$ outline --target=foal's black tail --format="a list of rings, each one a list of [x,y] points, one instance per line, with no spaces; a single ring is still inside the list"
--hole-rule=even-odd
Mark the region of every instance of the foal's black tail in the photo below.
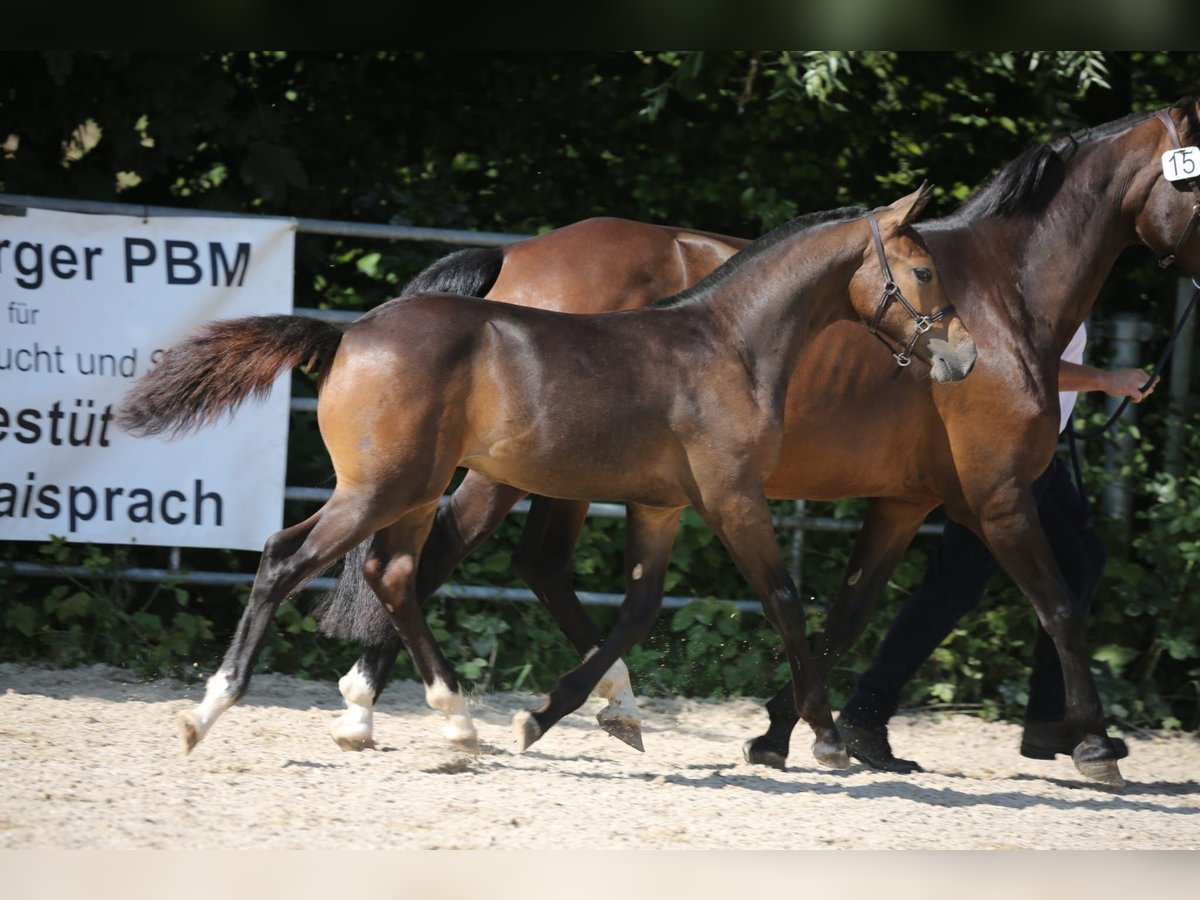
[[[139,379],[124,400],[115,420],[120,428],[138,437],[165,433],[178,434],[214,422],[223,412],[236,410],[247,398],[266,396],[277,377],[286,369],[307,363],[311,368],[326,365],[336,353],[342,334],[334,325],[287,314],[214,321],[168,349],[155,367]]]
[[[394,625],[371,589],[367,586],[362,573],[370,542],[366,541],[355,547],[344,559],[343,571],[333,591],[324,597],[313,611],[323,633],[331,637],[356,641],[368,646],[376,646],[397,640]],[[404,288],[402,295],[430,292],[441,292],[483,297],[497,281],[503,261],[504,248],[471,248],[452,253],[438,260],[414,277]]]

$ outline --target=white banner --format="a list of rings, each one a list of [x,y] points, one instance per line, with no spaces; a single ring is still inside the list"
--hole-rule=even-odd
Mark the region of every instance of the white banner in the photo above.
[[[221,218],[138,218],[74,214],[31,209],[26,216],[0,215],[0,539],[43,541],[56,534],[74,541],[261,550],[266,537],[281,527],[286,458],[289,382],[286,374],[264,403],[248,402],[234,417],[177,439],[135,439],[117,430],[112,420],[132,382],[154,364],[163,350],[205,321],[248,315],[292,312],[294,224],[288,221]]]

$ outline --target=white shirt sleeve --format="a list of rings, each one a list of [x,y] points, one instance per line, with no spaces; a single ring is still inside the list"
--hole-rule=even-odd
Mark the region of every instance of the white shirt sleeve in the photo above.
[[[1083,364],[1083,356],[1087,339],[1086,324],[1082,324],[1072,337],[1061,358],[1064,361],[1079,364]],[[1059,392],[1060,414],[1060,434],[1066,429],[1071,417],[1077,398],[1077,391],[1067,391]]]

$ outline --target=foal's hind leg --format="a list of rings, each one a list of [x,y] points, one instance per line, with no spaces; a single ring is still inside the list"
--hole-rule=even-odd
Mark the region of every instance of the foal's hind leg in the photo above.
[[[627,581],[626,598],[619,610],[618,620],[608,640],[578,666],[558,681],[541,707],[533,711],[523,710],[514,717],[513,724],[519,748],[524,750],[543,735],[556,722],[579,707],[618,658],[651,630],[661,606],[663,584],[681,508],[668,509],[647,507],[630,503],[627,508],[625,569]]]
[[[394,524],[376,534],[364,570],[364,576],[395,624],[416,664],[426,688],[426,698],[429,706],[443,713],[447,721],[442,734],[458,748],[473,754],[479,753],[479,743],[474,725],[468,713],[453,669],[442,653],[423,615],[416,589],[417,572],[421,548],[429,533],[437,506],[434,502],[409,513]]]
[[[518,544],[512,558],[513,568],[545,606],[570,642],[585,660],[597,651],[603,636],[574,591],[572,553],[587,515],[589,503],[535,496]],[[597,683],[595,693],[609,702],[597,715],[598,722],[606,732],[639,750],[643,750],[640,728],[640,717],[625,664],[619,658]]]
[[[439,508],[418,564],[416,587],[418,600],[422,603],[442,585],[457,564],[495,532],[515,503],[525,495],[525,491],[492,481],[485,476],[469,471],[448,502]],[[339,680],[339,688],[348,709],[328,726],[333,740],[344,750],[360,750],[373,748],[373,707],[391,674],[407,628],[398,632],[396,623],[389,623],[374,644],[368,644],[354,667]],[[365,550],[357,555],[357,565],[349,557],[343,579],[358,586],[359,598],[355,607],[368,616],[380,602],[362,576],[362,569],[369,551]],[[422,662],[414,659],[421,671]]]
[[[324,507],[305,521],[276,533],[266,542],[250,597],[232,642],[217,672],[207,682],[204,700],[195,709],[180,714],[180,730],[185,753],[190,752],[205,735],[217,718],[244,695],[271,620],[281,603],[305,582],[323,570],[380,524],[379,513],[348,497],[346,493],[336,491]]]
[[[862,632],[896,566],[929,510],[927,505],[877,499],[872,502],[856,541],[842,582],[828,615],[823,637],[814,655],[817,668],[822,678],[827,677],[834,663]],[[747,762],[782,768],[788,755],[792,731],[799,720],[793,686],[785,682],[766,704],[770,722],[766,733],[744,743],[743,753]]]

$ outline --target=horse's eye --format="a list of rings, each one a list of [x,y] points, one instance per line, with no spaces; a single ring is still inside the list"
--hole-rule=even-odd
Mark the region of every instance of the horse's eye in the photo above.
[[[913,270],[918,281],[922,283],[929,283],[933,277],[932,269],[920,267]]]

